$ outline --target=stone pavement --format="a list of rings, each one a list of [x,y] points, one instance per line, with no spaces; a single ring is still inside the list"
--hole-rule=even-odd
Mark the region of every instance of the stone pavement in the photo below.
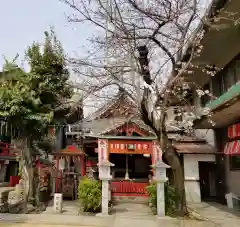
[[[206,203],[202,202],[204,203],[193,203],[189,204],[189,208],[196,212],[198,214],[202,217],[203,217],[209,222],[211,222],[215,224],[215,226],[224,226],[222,227],[228,226],[235,227],[239,226],[240,227],[240,211],[235,211],[232,209],[230,209],[226,206],[217,203],[211,202]]]
[[[7,224],[3,223],[1,224],[0,222],[0,227],[53,227],[53,225],[45,224],[31,224],[23,223]],[[54,225],[54,227],[67,227],[67,225]],[[71,226],[74,227],[79,227],[79,225],[75,226]]]
[[[106,217],[93,216],[81,215],[57,214],[18,214],[20,215],[12,214],[0,214],[0,227],[4,226],[5,227],[15,226],[22,227],[48,227],[53,226],[57,227],[72,226],[77,227],[75,226],[106,227],[170,227],[230,227],[240,227],[240,219],[237,213],[230,212],[230,210],[220,205],[203,203],[201,204],[190,204],[191,209],[195,210],[199,215],[205,219],[204,221],[183,219],[178,219],[167,217],[158,219],[150,213],[149,209],[146,205],[140,204],[121,204],[115,207],[115,213]]]
[[[63,227],[68,226],[81,227],[85,226],[94,227],[156,227],[160,226],[169,227],[215,227],[217,227],[211,223],[195,221],[196,220],[183,220],[168,218],[157,219],[154,216],[150,217],[136,217],[132,216],[132,217],[126,215],[124,216],[117,216],[113,215],[109,217],[90,217],[63,215],[31,214],[27,215],[23,215],[6,214],[5,216],[1,215],[0,223],[0,227],[4,226],[5,227],[15,226],[22,227],[47,227],[54,226]]]

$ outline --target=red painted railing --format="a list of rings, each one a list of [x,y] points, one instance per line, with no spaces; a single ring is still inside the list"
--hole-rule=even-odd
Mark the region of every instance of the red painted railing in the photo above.
[[[146,188],[148,185],[148,183],[146,182],[142,182],[124,181],[112,181],[111,184],[111,189],[113,196],[148,196],[146,189]]]

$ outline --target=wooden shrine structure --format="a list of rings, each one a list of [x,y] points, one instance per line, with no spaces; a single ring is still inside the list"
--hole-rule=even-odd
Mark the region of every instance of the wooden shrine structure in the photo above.
[[[120,92],[113,101],[109,102],[90,116],[78,123],[70,125],[70,129],[66,134],[68,138],[68,145],[77,144],[82,147],[85,157],[85,162],[82,161],[83,168],[82,172],[88,173],[89,169],[93,169],[97,178],[98,174],[98,170],[97,163],[103,159],[107,159],[115,165],[112,169],[113,180],[111,182],[112,196],[148,196],[145,189],[149,182],[149,177],[153,175],[151,165],[155,163],[157,159],[161,159],[161,151],[156,143],[156,136],[149,127],[145,125],[136,114],[137,112],[137,108],[135,104],[131,102],[125,94]]]
[[[81,149],[74,145],[69,145],[64,149],[59,152],[56,152],[52,153],[53,157],[55,161],[55,166],[53,174],[54,184],[54,192],[57,193],[63,193],[63,196],[66,197],[73,199],[76,199],[77,193],[77,189],[80,178],[85,175],[85,158],[84,154]]]
[[[136,104],[132,102],[124,92],[119,91],[118,95],[89,116],[73,124],[67,125],[65,134],[67,147],[64,149],[54,154],[56,173],[54,174],[55,178],[55,187],[54,192],[62,192],[66,195],[73,195],[82,176],[87,175],[98,179],[98,163],[105,158],[115,165],[111,169],[112,178],[111,183],[111,187],[112,195],[117,197],[122,196],[147,196],[146,187],[152,179],[154,172],[151,166],[162,158],[162,153],[155,134],[150,127],[145,124],[141,119]],[[183,160],[183,155],[193,155],[210,154],[214,153],[212,148],[204,140],[179,133],[174,128],[168,127],[168,135],[180,156]],[[68,172],[75,176],[69,180],[63,180],[68,176]],[[186,158],[184,166],[190,165]],[[171,169],[168,169],[167,174],[171,176]],[[75,198],[77,193],[75,191]]]

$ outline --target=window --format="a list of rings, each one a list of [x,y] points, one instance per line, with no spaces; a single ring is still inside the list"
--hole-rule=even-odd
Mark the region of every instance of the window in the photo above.
[[[224,84],[224,90],[227,91],[228,91],[229,88],[236,83],[235,78],[235,72],[234,65],[232,64],[230,64],[226,70],[224,70],[223,78]]]
[[[236,82],[240,82],[240,59],[237,59],[236,62],[235,67],[236,65]]]
[[[215,134],[215,141],[217,148],[219,152],[223,152],[225,146],[228,140],[228,131],[227,127],[223,128],[218,128],[214,130]]]
[[[221,96],[222,92],[222,82],[221,84],[222,78],[221,79],[222,75],[221,72],[219,73],[212,78],[212,92],[214,97],[218,97]]]
[[[230,156],[229,159],[230,170],[240,170],[240,155],[238,156]]]

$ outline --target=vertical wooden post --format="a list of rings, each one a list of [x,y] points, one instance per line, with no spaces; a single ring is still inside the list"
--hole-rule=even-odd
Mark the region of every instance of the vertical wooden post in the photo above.
[[[63,171],[61,168],[60,173],[60,183],[61,191],[59,190],[60,193],[63,193],[63,186],[62,188],[63,184]]]

